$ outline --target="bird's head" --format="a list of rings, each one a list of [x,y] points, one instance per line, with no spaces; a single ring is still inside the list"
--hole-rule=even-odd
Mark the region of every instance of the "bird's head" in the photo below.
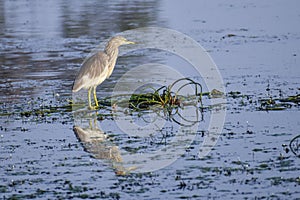
[[[125,38],[122,36],[116,36],[112,38],[111,38],[109,42],[108,43],[109,46],[119,46],[129,44],[135,44],[135,42],[130,41]]]

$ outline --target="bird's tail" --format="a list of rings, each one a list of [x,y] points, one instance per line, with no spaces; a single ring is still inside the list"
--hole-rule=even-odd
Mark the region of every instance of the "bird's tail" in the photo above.
[[[78,92],[81,88],[81,84],[77,83],[79,82],[74,82],[72,88],[72,92],[75,93],[73,92]]]

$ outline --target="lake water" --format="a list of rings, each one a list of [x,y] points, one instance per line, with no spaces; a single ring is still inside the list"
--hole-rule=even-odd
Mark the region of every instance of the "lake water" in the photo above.
[[[0,199],[97,199],[102,198],[115,199],[300,199],[299,146],[299,101],[283,103],[286,98],[299,95],[300,59],[300,3],[296,0],[285,2],[277,0],[273,1],[177,1],[78,1],[67,2],[58,0],[41,2],[0,0],[0,191]],[[101,43],[116,34],[141,27],[160,27],[178,31],[199,43],[209,54],[220,71],[226,92],[226,114],[224,126],[209,154],[199,159],[198,153],[203,142],[213,134],[208,129],[213,111],[206,108],[202,113],[195,107],[186,108],[190,122],[197,121],[196,128],[184,128],[176,122],[178,115],[170,119],[165,118],[163,111],[137,113],[119,112],[109,106],[96,112],[91,111],[80,115],[70,109],[69,103],[72,99],[72,85],[83,60]],[[125,74],[136,67],[151,63],[157,63],[177,69],[182,76],[192,78],[202,84],[205,93],[208,89],[202,79],[187,69],[190,64],[170,52],[152,49],[140,49],[120,56],[112,76],[97,88],[98,99],[109,97],[117,84]],[[153,82],[160,84],[175,81],[178,77],[169,78],[171,74],[149,67],[138,77],[132,76],[125,80],[130,84]],[[146,159],[147,152],[159,149],[174,150],[173,141],[180,141],[176,154],[161,154],[146,163],[144,171],[131,165],[134,159]],[[124,131],[119,123],[146,125],[150,122],[156,126],[161,126],[160,122],[164,123],[164,128],[151,127],[142,131],[135,129]],[[211,106],[212,99],[204,97],[203,106]],[[182,132],[188,138],[188,142],[178,139]],[[277,109],[264,109],[273,105]],[[137,39],[142,40],[140,36],[130,36]],[[120,51],[125,51],[127,47],[122,47]]]

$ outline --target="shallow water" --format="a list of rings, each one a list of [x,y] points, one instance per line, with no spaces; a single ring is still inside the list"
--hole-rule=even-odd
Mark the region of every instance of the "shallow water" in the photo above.
[[[298,1],[283,2],[279,1],[266,2],[256,1],[230,1],[224,2],[194,1],[184,4],[179,1],[136,1],[131,3],[90,1],[86,2],[78,1],[66,2],[57,0],[49,2],[40,2],[33,5],[27,1],[0,1],[0,14],[0,108],[1,112],[0,123],[0,199],[15,197],[22,199],[36,198],[40,199],[93,198],[124,199],[290,199],[299,198],[299,169],[300,160],[291,150],[289,146],[290,141],[299,134],[299,103],[290,103],[291,107],[276,111],[260,109],[262,99],[271,98],[283,98],[299,94],[299,84],[300,72],[299,68],[300,42]],[[227,91],[227,108],[224,128],[216,144],[208,156],[200,159],[197,156],[201,144],[208,135],[207,128],[211,113],[205,110],[197,132],[193,134],[194,140],[186,149],[183,155],[168,166],[149,173],[130,173],[126,175],[117,175],[119,168],[114,166],[111,158],[104,158],[106,154],[96,156],[95,147],[87,142],[89,138],[81,138],[73,131],[74,125],[78,125],[76,118],[67,106],[72,97],[71,90],[72,84],[80,65],[90,51],[102,41],[119,32],[147,26],[161,26],[181,31],[197,41],[208,51],[220,69]],[[151,137],[141,138],[124,134],[116,125],[116,120],[111,116],[109,108],[98,111],[98,115],[88,116],[87,121],[79,120],[85,126],[89,126],[90,120],[95,121],[97,130],[93,130],[98,139],[104,135],[111,137],[101,147],[109,150],[118,147],[121,152],[136,150],[140,153],[158,148],[163,148],[173,140],[177,133],[179,125],[169,120],[165,129]],[[132,67],[146,63],[155,62],[179,68],[187,64],[169,53],[144,50],[132,54],[121,56],[111,78],[98,87],[98,98],[109,96],[119,78]],[[141,124],[146,123],[134,112],[135,122]],[[160,73],[152,73],[151,78],[161,79]],[[132,120],[117,112],[120,120]],[[143,117],[148,120],[153,118],[152,114],[146,113]],[[49,106],[54,107],[56,112],[49,112]],[[231,92],[239,91],[242,95],[235,95]],[[205,99],[204,104],[209,104],[209,100]],[[128,81],[137,81],[133,78]]]

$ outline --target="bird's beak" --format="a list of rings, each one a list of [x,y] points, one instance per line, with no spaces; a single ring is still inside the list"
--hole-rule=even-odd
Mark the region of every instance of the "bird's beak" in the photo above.
[[[128,39],[126,43],[129,44],[136,44],[136,43],[132,41],[128,41]]]

